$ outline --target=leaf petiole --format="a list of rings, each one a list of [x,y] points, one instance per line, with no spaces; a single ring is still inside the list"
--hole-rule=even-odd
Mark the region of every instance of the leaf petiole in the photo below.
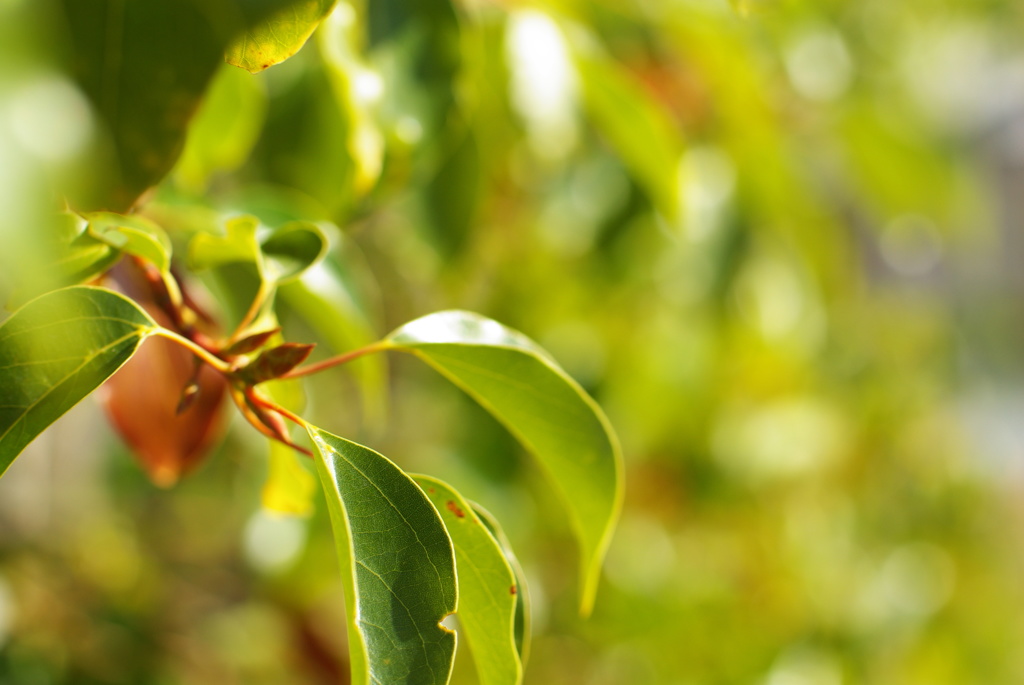
[[[231,389],[231,397],[247,421],[267,437],[282,443],[307,456],[312,457],[312,451],[295,443],[291,440],[287,426],[281,417],[288,418],[308,430],[308,424],[302,419],[293,413],[263,397],[253,387],[243,388],[236,388]]]
[[[209,365],[224,375],[230,375],[232,371],[231,366],[226,362],[191,340],[171,330],[161,327],[153,327],[152,334],[168,339],[186,348]]]
[[[363,356],[393,348],[393,344],[387,340],[383,340],[327,359],[294,369],[281,376],[282,380],[298,378],[314,374],[332,367],[342,365]]]
[[[261,408],[275,412],[290,420],[305,429],[308,428],[308,423],[301,417],[280,405],[273,402],[253,391],[248,397],[252,402]]]

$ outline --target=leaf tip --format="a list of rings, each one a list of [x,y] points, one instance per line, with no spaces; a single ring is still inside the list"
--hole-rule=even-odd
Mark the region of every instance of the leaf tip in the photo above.
[[[162,489],[169,489],[178,483],[181,473],[173,464],[158,464],[155,468],[149,470],[147,474],[153,484]]]

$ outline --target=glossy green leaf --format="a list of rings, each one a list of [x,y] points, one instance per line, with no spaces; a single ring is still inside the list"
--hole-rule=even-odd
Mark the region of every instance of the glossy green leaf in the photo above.
[[[55,277],[60,285],[71,285],[83,282],[104,272],[114,264],[120,256],[119,252],[90,235],[87,230],[88,222],[74,212],[67,211],[58,213],[51,225],[53,233],[49,246],[55,257],[49,273],[43,274],[40,280],[45,283],[47,279]]]
[[[153,331],[156,324],[130,300],[109,290],[84,286],[74,286],[49,293],[31,301],[0,325],[0,475],[4,472],[23,449],[44,429],[95,389],[131,357],[143,339]]]
[[[273,15],[236,38],[228,48],[226,55],[227,62],[253,73],[264,70],[289,58],[301,49],[322,20],[330,12],[335,0],[302,0]]]
[[[87,215],[89,235],[123,253],[129,254],[142,258],[155,266],[162,272],[168,272],[171,264],[172,245],[166,233],[151,220],[140,216],[127,216],[109,212],[98,212]]]
[[[501,546],[475,512],[473,506],[449,485],[432,477],[413,475],[414,479],[440,514],[454,545],[458,575],[459,608],[457,613],[461,632],[468,642],[473,655],[481,685],[515,685],[522,680],[522,667],[515,638],[516,611],[519,595],[519,584]]]
[[[408,475],[380,454],[309,425],[309,433],[317,452],[316,463],[325,492],[340,560],[348,617],[352,682],[357,685],[377,684],[400,685],[444,685],[450,676],[456,643],[455,635],[439,623],[456,609],[457,593],[454,550],[443,523],[431,503]]]
[[[477,503],[471,502],[473,510],[480,520],[487,528],[498,544],[515,577],[517,599],[515,609],[514,638],[521,664],[525,666],[528,660],[530,642],[532,634],[532,621],[530,609],[529,589],[524,572],[501,526],[491,513]]]
[[[521,334],[485,317],[462,311],[444,311],[423,317],[398,328],[385,340],[394,349],[409,352],[424,360],[477,400],[513,433],[537,459],[566,506],[581,548],[581,611],[588,614],[594,602],[602,562],[622,504],[622,463],[616,437],[599,407],[540,347]]]

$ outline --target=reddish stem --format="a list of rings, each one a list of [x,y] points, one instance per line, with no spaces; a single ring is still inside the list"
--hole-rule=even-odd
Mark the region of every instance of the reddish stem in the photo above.
[[[246,420],[265,436],[282,443],[309,457],[313,456],[311,451],[291,441],[282,425],[270,426],[274,423],[272,415],[264,413],[269,410],[291,419],[295,415],[256,394],[253,388],[249,387],[244,391],[234,388],[230,394],[236,405]]]
[[[302,418],[285,408],[265,398],[254,391],[248,394],[249,399],[258,406],[264,409],[275,412],[288,419],[305,429],[308,424]]]
[[[380,341],[370,345],[308,365],[294,369],[280,377],[282,380],[298,378],[314,374],[332,367],[347,363],[365,355],[388,349],[390,345],[385,341]]]

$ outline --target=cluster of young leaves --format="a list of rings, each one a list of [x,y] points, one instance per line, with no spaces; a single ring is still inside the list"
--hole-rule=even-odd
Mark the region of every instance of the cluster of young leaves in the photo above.
[[[221,375],[244,418],[272,441],[313,456],[326,498],[340,559],[348,616],[353,683],[448,683],[457,637],[441,622],[453,613],[474,655],[482,684],[520,683],[529,634],[526,583],[494,518],[447,484],[427,476],[411,476],[386,457],[304,421],[281,398],[280,385],[366,354],[395,350],[419,358],[471,396],[509,430],[535,459],[562,500],[580,549],[580,610],[587,615],[593,606],[603,558],[622,503],[622,464],[615,435],[597,404],[536,343],[492,320],[464,311],[443,311],[414,320],[375,342],[326,361],[303,365],[313,346],[282,341],[274,307],[276,295],[322,261],[329,243],[316,224],[297,220],[269,230],[254,216],[238,215],[212,230],[197,230],[188,240],[186,260],[174,259],[172,242],[158,221],[124,212],[171,168],[180,151],[189,114],[199,100],[221,56],[253,72],[294,55],[330,10],[332,2],[220,1],[214,11],[194,3],[115,3],[86,17],[78,3],[65,3],[82,69],[79,81],[112,131],[121,177],[87,197],[70,200],[80,214],[70,213],[54,245],[54,270],[67,286],[32,297],[0,326],[0,475],[47,426],[105,382],[153,337],[179,344]],[[212,336],[195,324],[204,315],[186,296],[175,270],[185,264],[192,273],[238,265],[255,275],[257,285],[250,304],[230,336]],[[97,283],[122,259],[141,268],[166,326],[136,300]],[[132,81],[140,70],[116,67],[131,60],[165,68],[175,82],[156,88]],[[146,36],[174,33],[167,26],[197,30],[199,48],[185,55],[165,41],[144,41]],[[380,6],[378,43],[404,27],[397,8]],[[182,389],[178,411],[187,408],[199,391],[195,377]],[[297,476],[287,454],[277,451],[277,468]],[[118,29],[98,23],[98,17],[115,17]],[[302,427],[305,436],[293,436],[288,422]]]

